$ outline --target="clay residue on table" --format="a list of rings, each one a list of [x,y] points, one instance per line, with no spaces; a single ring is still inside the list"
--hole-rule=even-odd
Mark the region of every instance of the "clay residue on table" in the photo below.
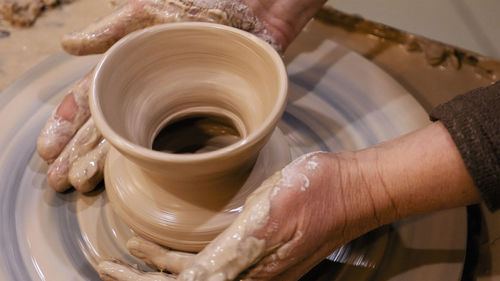
[[[312,42],[308,45],[308,50],[322,42],[313,42],[318,35],[324,36],[322,40],[332,40],[360,54],[386,72],[399,82],[405,89],[411,93],[424,108],[429,111],[438,104],[448,101],[457,95],[478,87],[490,85],[500,77],[500,61],[490,58],[456,47],[448,45],[420,36],[367,20],[355,15],[347,14],[331,8],[323,8],[303,31],[301,36],[308,36]],[[287,53],[296,54],[300,47],[291,44]]]
[[[483,62],[489,59],[481,56],[470,51],[449,45],[417,35],[399,30],[395,28],[379,23],[373,22],[356,15],[349,15],[334,9],[326,7],[322,9],[316,14],[315,18],[328,24],[341,27],[346,30],[353,33],[359,33],[377,37],[380,39],[405,46],[409,52],[423,52],[427,63],[432,66],[440,66],[460,70],[464,64],[466,64],[474,67],[479,75],[485,76],[485,78],[495,80],[495,70]]]
[[[51,8],[55,7],[61,4],[67,4],[75,0],[5,0],[0,3],[0,14],[4,20],[8,22],[12,25],[19,26],[29,26],[33,24],[41,13],[45,10]]]
[[[110,1],[96,0],[79,0],[67,5],[62,5],[53,9],[49,9],[42,13],[35,23],[29,27],[24,27],[12,26],[4,20],[0,19],[0,91],[12,83],[16,79],[51,55],[62,52],[60,45],[60,40],[63,35],[82,28],[99,18],[104,16],[110,13],[114,6]]]

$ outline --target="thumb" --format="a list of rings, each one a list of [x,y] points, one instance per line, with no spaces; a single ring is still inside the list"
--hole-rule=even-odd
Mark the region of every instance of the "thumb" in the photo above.
[[[155,24],[154,15],[147,9],[145,1],[131,1],[123,5],[109,15],[91,24],[81,31],[77,31],[66,35],[62,38],[61,45],[66,52],[73,55],[83,55],[103,53],[122,37],[132,32]]]
[[[267,224],[270,210],[272,193],[282,176],[280,171],[266,180],[247,198],[242,211],[231,225],[210,243],[199,253],[194,257],[192,261],[178,276],[178,281],[206,280],[207,281],[228,281],[233,280],[241,273],[256,263],[269,252],[266,239],[258,239],[252,235],[258,231]]]
[[[80,31],[69,34],[63,37],[62,42],[63,49],[70,54],[79,55],[95,54],[104,52],[120,39],[131,32],[157,24],[181,21],[199,21],[219,23],[239,28],[254,34],[271,44],[277,51],[282,49],[273,36],[269,34],[262,22],[254,16],[249,8],[238,1],[192,0],[169,1],[147,0],[130,0],[127,4],[123,5],[111,14],[92,24]]]

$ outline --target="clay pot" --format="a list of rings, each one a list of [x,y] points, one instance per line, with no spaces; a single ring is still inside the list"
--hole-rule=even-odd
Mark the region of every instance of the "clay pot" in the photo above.
[[[267,43],[248,33],[231,27],[206,23],[177,23],[152,27],[132,34],[117,43],[106,53],[96,69],[90,103],[92,115],[98,128],[113,147],[108,156],[105,168],[105,179],[106,191],[113,208],[120,218],[139,234],[160,244],[181,250],[198,251],[229,225],[241,208],[245,198],[255,187],[255,183],[246,187],[245,183],[261,149],[269,139],[285,107],[287,92],[287,75],[281,58]],[[238,133],[236,142],[210,152],[182,154],[168,153],[151,149],[156,137],[165,126],[182,119],[201,116],[223,120]]]

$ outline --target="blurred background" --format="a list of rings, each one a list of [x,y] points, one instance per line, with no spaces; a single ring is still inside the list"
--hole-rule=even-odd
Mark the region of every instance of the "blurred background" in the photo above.
[[[483,55],[500,59],[500,0],[420,0],[416,1],[402,0],[329,0],[326,4],[348,13],[357,14],[365,18],[433,39],[470,50]]]

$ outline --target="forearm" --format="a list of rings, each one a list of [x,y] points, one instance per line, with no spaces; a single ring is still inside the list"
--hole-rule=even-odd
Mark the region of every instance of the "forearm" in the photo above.
[[[383,222],[388,223],[397,219],[439,210],[468,205],[480,202],[480,195],[471,178],[456,146],[448,132],[441,122],[437,122],[414,132],[357,153],[361,161],[375,162],[375,166],[365,165],[366,169],[362,171],[377,184],[372,186],[371,192],[375,203],[375,209],[383,215]]]

